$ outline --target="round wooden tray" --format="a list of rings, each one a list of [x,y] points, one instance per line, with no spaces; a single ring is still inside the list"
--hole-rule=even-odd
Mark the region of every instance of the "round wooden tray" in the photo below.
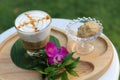
[[[77,68],[75,69],[79,75],[79,77],[74,77],[69,75],[69,79],[72,80],[97,80],[109,67],[112,61],[113,57],[113,50],[112,46],[109,41],[109,40],[102,36],[98,37],[93,43],[95,47],[95,50],[91,53],[87,55],[80,55],[76,53],[74,56],[75,57],[81,56],[80,62]],[[38,72],[25,70],[20,68],[16,66],[15,65],[12,61],[10,57],[10,54],[11,48],[15,42],[15,41],[19,39],[19,38],[16,32],[8,38],[1,44],[0,45],[0,80],[42,80],[41,77],[41,76]],[[53,28],[51,32],[51,36],[52,35],[59,39],[61,45],[65,46],[70,52],[72,49],[74,41],[67,37],[67,36],[63,30],[57,28]]]

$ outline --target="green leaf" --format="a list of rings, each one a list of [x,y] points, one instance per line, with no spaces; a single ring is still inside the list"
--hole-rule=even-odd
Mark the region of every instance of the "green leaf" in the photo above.
[[[38,66],[39,67],[32,68],[35,70],[41,73],[42,74],[46,74],[48,73],[44,72],[44,70]]]
[[[52,67],[47,67],[45,70],[45,71],[47,74],[47,78],[51,80],[53,80],[53,79],[57,73],[57,72],[56,68]]]
[[[58,48],[60,48],[60,44],[58,39],[56,37],[52,36],[50,36],[50,42],[54,42]]]
[[[61,79],[64,80],[69,80],[67,74],[65,70],[62,74]]]
[[[75,59],[71,64],[66,67],[68,69],[72,69],[76,67],[78,65],[80,57],[79,57]]]
[[[55,79],[59,79],[62,75],[62,73],[58,73],[60,74],[56,74],[54,77]]]
[[[49,77],[47,78],[52,78],[52,80],[53,80],[53,77],[55,80],[55,76],[57,73],[56,69],[55,71],[50,72],[47,76]]]
[[[63,63],[64,63],[72,58],[72,55],[75,53],[73,52],[68,54],[64,57]]]
[[[69,71],[67,72],[74,76],[79,76],[74,70],[70,69],[66,70]]]
[[[37,65],[37,62],[33,61],[35,60],[27,54],[25,49],[24,48],[23,44],[22,44],[21,40],[17,40],[13,46],[12,45],[11,54],[10,55],[13,62],[16,66],[26,69],[31,69]]]
[[[60,65],[60,69],[61,68],[65,66],[70,65],[73,61],[74,60],[70,59],[68,60],[64,62],[62,62],[64,63]]]
[[[50,73],[48,72],[53,72],[57,69],[53,67],[47,67],[45,70],[45,72]]]

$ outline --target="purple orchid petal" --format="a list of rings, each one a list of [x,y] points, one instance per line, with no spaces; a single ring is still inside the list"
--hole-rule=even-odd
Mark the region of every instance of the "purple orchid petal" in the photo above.
[[[67,49],[64,47],[62,46],[59,50],[57,47],[55,44],[56,43],[50,42],[48,42],[46,46],[46,53],[48,57],[48,63],[51,64],[57,64],[63,61],[64,58],[68,53]]]
[[[57,64],[61,62],[62,62],[63,58],[62,59],[62,55],[57,55],[53,57],[48,57],[48,63],[51,64]]]
[[[54,58],[50,57],[48,57],[48,63],[50,64],[54,64]]]
[[[54,58],[54,63],[57,63],[55,64],[62,62],[63,58],[62,59],[62,55],[56,55]]]
[[[62,46],[59,51],[59,54],[63,56],[64,58],[68,53],[68,52],[66,48]]]
[[[55,43],[52,42],[48,42],[46,46],[46,52],[49,58],[50,57],[54,57],[56,53],[57,55],[58,51],[58,50],[55,44]]]

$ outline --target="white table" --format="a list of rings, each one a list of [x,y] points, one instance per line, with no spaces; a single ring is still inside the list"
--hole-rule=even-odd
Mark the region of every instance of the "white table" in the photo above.
[[[112,63],[108,70],[97,80],[118,80],[119,72],[119,61],[117,52],[113,44],[111,43],[113,46],[114,51],[114,55]],[[68,24],[70,20],[66,19],[62,19],[54,18],[53,17],[51,25],[54,26],[58,27],[62,29],[65,29],[66,25]],[[11,28],[1,34],[0,35],[0,43],[1,43],[7,38],[11,35],[15,33],[16,31],[14,27]]]

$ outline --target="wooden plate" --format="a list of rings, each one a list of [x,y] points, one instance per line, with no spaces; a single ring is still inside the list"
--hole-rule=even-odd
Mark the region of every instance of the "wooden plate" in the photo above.
[[[74,77],[69,75],[69,79],[72,80],[95,80],[99,78],[109,67],[112,61],[113,57],[113,50],[112,46],[109,41],[109,40],[102,36],[98,37],[93,43],[95,45],[95,49],[91,54],[85,55],[80,55],[76,53],[74,56],[75,57],[79,56],[81,57],[80,61],[79,66],[75,69],[79,75],[79,77]],[[10,52],[11,48],[15,42],[15,41],[19,39],[19,38],[16,32],[8,38],[2,43],[0,45],[0,80],[42,80],[41,77],[41,76],[38,72],[25,70],[20,68],[16,66],[15,66],[10,57]],[[71,52],[74,41],[73,41],[69,38],[67,36],[63,30],[57,28],[53,28],[51,34],[52,35],[58,38],[61,44],[62,45],[68,48],[69,52],[70,50]]]

